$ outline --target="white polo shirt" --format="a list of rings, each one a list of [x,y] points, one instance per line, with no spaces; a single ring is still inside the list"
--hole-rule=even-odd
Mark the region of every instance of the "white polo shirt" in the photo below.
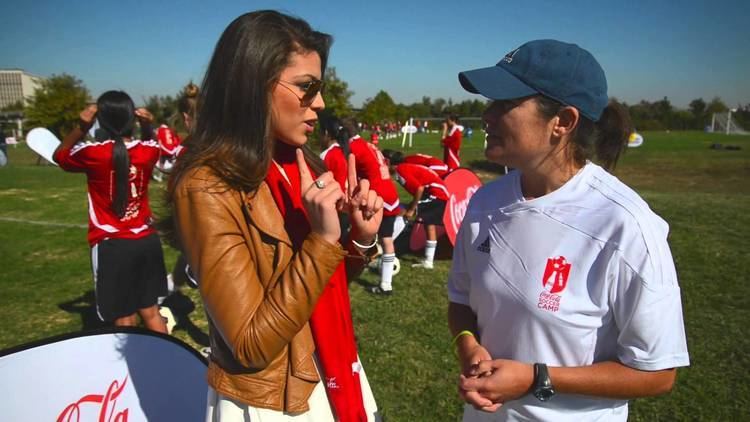
[[[520,173],[514,172],[481,188],[472,199],[457,237],[448,285],[449,301],[471,307],[477,317],[481,343],[494,358],[511,359],[529,363],[539,362],[554,366],[583,366],[602,361],[617,361],[639,370],[658,370],[689,365],[679,288],[673,261],[667,241],[668,226],[635,192],[597,165],[590,163],[558,190],[534,200],[524,200],[520,185]],[[496,414],[487,414],[467,407],[464,420],[542,420],[571,421],[592,420],[627,421],[627,401],[562,394],[558,394],[546,404],[529,395],[503,405]]]

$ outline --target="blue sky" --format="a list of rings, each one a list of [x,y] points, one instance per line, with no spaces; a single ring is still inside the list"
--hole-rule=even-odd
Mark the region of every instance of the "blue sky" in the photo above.
[[[124,89],[139,103],[145,96],[175,94],[191,79],[199,83],[218,37],[231,20],[248,11],[266,8],[282,10],[308,20],[313,27],[336,37],[329,62],[355,93],[351,101],[356,107],[383,88],[398,102],[409,103],[420,100],[423,95],[461,100],[475,97],[463,91],[456,80],[459,71],[492,65],[508,52],[529,39],[554,38],[578,44],[592,52],[604,68],[609,81],[609,94],[631,103],[644,99],[651,101],[667,96],[675,106],[684,107],[693,99],[720,97],[730,106],[750,103],[750,1],[705,1],[513,1],[343,1],[339,0],[295,2],[265,1],[93,1],[5,0],[1,8],[4,22],[0,28],[0,68],[19,68],[44,77],[65,72],[82,79],[95,97],[107,89]]]

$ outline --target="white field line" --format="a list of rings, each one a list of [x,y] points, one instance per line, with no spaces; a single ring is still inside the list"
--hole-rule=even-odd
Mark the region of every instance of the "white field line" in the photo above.
[[[9,222],[29,224],[36,225],[52,227],[76,228],[80,228],[85,229],[89,227],[87,225],[79,224],[74,224],[54,222],[44,221],[38,221],[9,217],[4,217],[0,216],[0,221]]]

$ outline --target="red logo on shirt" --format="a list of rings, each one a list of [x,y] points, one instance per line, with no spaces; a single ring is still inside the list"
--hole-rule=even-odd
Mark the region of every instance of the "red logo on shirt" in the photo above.
[[[554,294],[563,291],[567,285],[568,278],[572,264],[566,262],[566,258],[562,256],[559,256],[554,258],[548,258],[542,281],[543,286],[549,293]]]

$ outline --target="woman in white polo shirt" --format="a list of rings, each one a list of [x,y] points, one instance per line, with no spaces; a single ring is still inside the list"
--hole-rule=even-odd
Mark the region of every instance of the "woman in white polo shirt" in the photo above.
[[[464,420],[627,420],[627,399],[663,394],[671,391],[678,367],[689,365],[678,282],[667,240],[668,226],[637,194],[604,169],[612,169],[626,144],[630,125],[625,108],[608,102],[606,78],[600,65],[589,52],[575,45],[552,40],[531,41],[506,55],[496,66],[459,73],[460,84],[467,90],[494,100],[482,116],[487,126],[487,158],[517,170],[481,189],[472,199],[456,241],[453,264],[449,279],[449,322],[461,366],[460,393],[466,402]]]

